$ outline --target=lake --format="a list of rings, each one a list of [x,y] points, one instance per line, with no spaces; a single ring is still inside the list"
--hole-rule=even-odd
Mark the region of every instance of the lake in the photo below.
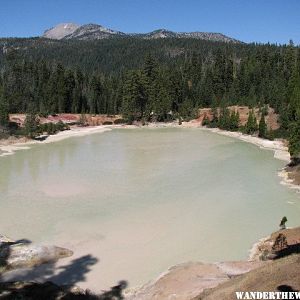
[[[190,129],[169,128],[155,129],[140,129],[115,129],[102,133],[67,139],[59,142],[34,145],[28,150],[17,151],[13,156],[0,157],[0,188],[1,214],[0,223],[1,233],[16,239],[26,238],[38,243],[54,244],[74,250],[74,257],[62,260],[54,266],[40,268],[36,271],[25,271],[19,275],[35,279],[50,278],[59,283],[74,283],[98,291],[109,287],[121,280],[127,280],[132,288],[153,279],[173,265],[188,261],[202,261],[207,262],[246,259],[253,243],[277,229],[281,218],[286,214],[289,226],[299,226],[300,204],[299,194],[281,184],[277,172],[286,163],[273,158],[273,152],[261,149],[251,144],[196,128]]]

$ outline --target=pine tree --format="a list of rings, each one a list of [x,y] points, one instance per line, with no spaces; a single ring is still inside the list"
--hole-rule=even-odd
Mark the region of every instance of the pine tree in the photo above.
[[[300,153],[300,120],[297,120],[290,125],[290,127],[289,143],[288,149],[292,159],[294,160],[299,159]]]
[[[209,127],[214,128],[218,127],[219,121],[219,119],[218,110],[216,106],[213,106],[212,109],[212,120],[210,122]]]
[[[5,129],[8,125],[9,121],[9,110],[7,100],[2,94],[1,89],[0,91],[0,127],[4,127]]]
[[[140,113],[140,109],[139,105],[141,97],[140,90],[139,73],[135,71],[131,71],[126,74],[126,78],[124,82],[123,89],[123,96],[122,111],[124,118],[128,120],[129,122],[130,123],[135,120],[139,119],[141,117]]]
[[[230,112],[228,108],[224,107],[222,108],[221,109],[219,118],[218,127],[220,127],[222,129],[226,130],[230,130],[230,120],[231,120],[230,116]]]
[[[258,129],[259,131],[258,136],[262,138],[266,138],[267,134],[267,126],[265,121],[265,117],[263,113],[262,112],[259,124],[259,128]]]
[[[233,112],[232,111],[230,115],[229,126],[229,130],[233,131],[237,131],[239,127],[239,113],[234,111]]]
[[[253,110],[252,109],[249,113],[248,119],[245,127],[245,132],[248,134],[254,134],[257,130],[258,129],[257,126],[257,121]]]
[[[65,112],[66,105],[67,101],[67,90],[65,78],[65,68],[60,64],[58,64],[56,68],[56,90],[55,92],[57,96],[57,98],[58,112],[61,113]]]
[[[37,136],[39,132],[39,120],[36,113],[36,109],[34,107],[30,107],[29,109],[29,113],[26,115],[25,124],[25,133],[27,137],[33,138]]]

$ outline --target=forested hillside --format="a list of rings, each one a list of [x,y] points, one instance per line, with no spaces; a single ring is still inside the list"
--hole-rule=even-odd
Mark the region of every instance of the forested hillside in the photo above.
[[[98,71],[106,73],[119,73],[123,70],[131,69],[141,67],[147,54],[152,54],[160,63],[174,64],[181,63],[186,59],[189,54],[194,52],[205,56],[210,52],[219,49],[229,49],[239,55],[246,54],[250,45],[242,44],[225,43],[194,39],[167,38],[161,39],[147,40],[136,37],[114,37],[116,38],[90,41],[66,40],[53,40],[41,38],[21,39],[0,39],[0,50],[4,49],[4,53],[16,53],[27,60],[38,60],[43,59],[53,62],[53,61],[60,62],[67,67],[73,68],[77,67],[86,72]],[[0,51],[0,57],[3,56],[3,51]],[[0,61],[2,66],[4,61]]]
[[[291,135],[290,140],[295,139],[295,149],[299,148],[298,144],[300,129],[300,49],[291,43],[286,46],[223,43],[189,39],[175,39],[143,40],[135,38],[120,38],[97,41],[58,41],[34,38],[36,39],[0,39],[0,60],[1,73],[0,84],[0,124],[5,125],[7,112],[32,112],[44,114],[52,114],[61,112],[123,114],[128,120],[163,121],[177,117],[186,118],[194,117],[200,107],[223,107],[236,104],[263,107],[267,104],[274,108],[281,116],[281,133],[286,135],[288,128]]]

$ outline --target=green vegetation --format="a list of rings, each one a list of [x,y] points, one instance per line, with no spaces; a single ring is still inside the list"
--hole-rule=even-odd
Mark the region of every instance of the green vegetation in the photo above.
[[[295,122],[291,123],[290,127],[289,146],[289,151],[292,157],[292,158],[296,159],[299,158],[300,152],[300,121],[298,120]]]
[[[9,106],[7,100],[4,96],[3,93],[3,89],[1,86],[1,80],[0,82],[0,133],[1,135],[6,132],[9,122]]]
[[[60,121],[56,123],[49,122],[49,123],[40,124],[37,128],[37,133],[40,134],[45,134],[43,133],[50,134],[54,134],[60,131],[68,130],[69,128],[69,126],[61,121]]]
[[[264,114],[262,114],[260,120],[258,130],[259,130],[258,132],[258,136],[262,138],[266,138],[267,136],[267,126],[265,121],[265,117]]]
[[[239,126],[239,113],[237,112],[230,112],[228,108],[222,108],[218,120],[218,127],[225,130],[236,131],[238,130]]]
[[[34,138],[38,133],[38,128],[39,122],[36,115],[33,113],[28,113],[25,120],[25,135],[31,138]]]
[[[24,135],[30,138],[35,138],[41,135],[46,134],[52,135],[55,134],[60,131],[68,130],[69,126],[61,121],[54,123],[51,122],[40,124],[39,119],[37,115],[33,113],[29,113],[31,114],[27,114],[25,121],[25,126],[23,129],[19,129],[16,134],[23,135]]]
[[[269,137],[264,120],[267,104],[280,114],[281,129],[273,135],[289,138],[291,155],[295,156],[299,155],[300,149],[298,124],[300,119],[300,49],[292,44],[282,46],[266,44],[231,44],[190,39],[175,39],[142,40],[137,38],[117,38],[98,41],[55,41],[44,39],[0,39],[0,46],[6,46],[6,52],[0,52],[0,116],[1,126],[7,126],[7,113],[30,113],[30,107],[34,107],[37,113],[44,115],[58,113],[122,114],[128,123],[138,120],[144,123],[153,121],[188,120],[196,116],[200,107],[221,107],[220,115],[215,114],[212,121],[205,120],[210,127],[219,127],[230,130],[237,130],[239,126],[237,115],[224,109],[230,105],[243,105],[262,108],[259,127],[253,112],[249,113],[249,119],[243,130],[249,134],[259,133],[261,137]]]
[[[247,122],[244,129],[244,132],[248,134],[254,134],[257,130],[258,129],[257,124],[257,120],[253,111],[252,109],[249,114]]]

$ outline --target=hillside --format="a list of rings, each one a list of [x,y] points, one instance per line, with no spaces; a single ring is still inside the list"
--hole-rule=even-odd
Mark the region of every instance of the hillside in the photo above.
[[[19,58],[23,58],[27,60],[45,60],[49,62],[61,62],[65,67],[75,68],[79,68],[83,71],[90,72],[119,73],[127,70],[142,67],[146,55],[150,54],[158,60],[158,62],[164,65],[173,65],[178,63],[182,63],[193,53],[205,57],[226,46],[226,51],[233,52],[239,57],[254,46],[245,44],[235,43],[225,43],[218,41],[213,41],[200,39],[196,39],[192,37],[180,38],[174,38],[168,37],[161,39],[157,39],[139,38],[139,35],[124,36],[116,34],[114,38],[104,39],[66,39],[32,38],[0,38],[0,68],[2,67],[7,56],[12,59]],[[64,33],[48,32],[47,35],[54,34],[65,34]],[[75,34],[84,34],[80,29]],[[89,34],[94,34],[92,30]]]
[[[265,120],[268,130],[273,130],[271,131],[278,130],[280,127],[280,116],[275,112],[273,108],[269,107],[265,116]],[[245,126],[247,123],[252,108],[245,106],[230,106],[228,108],[231,113],[236,111],[239,115],[239,122],[240,126]],[[213,120],[213,109],[211,108],[202,108],[200,109],[199,109],[197,121],[198,120],[201,124],[205,118],[208,118],[209,120]],[[260,111],[258,107],[254,107],[256,108],[253,108],[254,114],[257,120],[259,120],[261,115]],[[220,112],[220,107],[218,110],[219,114]]]
[[[205,291],[192,300],[213,300],[217,299],[228,300],[236,299],[236,295],[235,292],[240,291],[246,292],[261,291],[279,291],[283,292],[296,291],[300,291],[300,278],[299,274],[300,264],[300,254],[296,254],[275,261],[262,267],[240,276],[234,278],[210,290]]]

